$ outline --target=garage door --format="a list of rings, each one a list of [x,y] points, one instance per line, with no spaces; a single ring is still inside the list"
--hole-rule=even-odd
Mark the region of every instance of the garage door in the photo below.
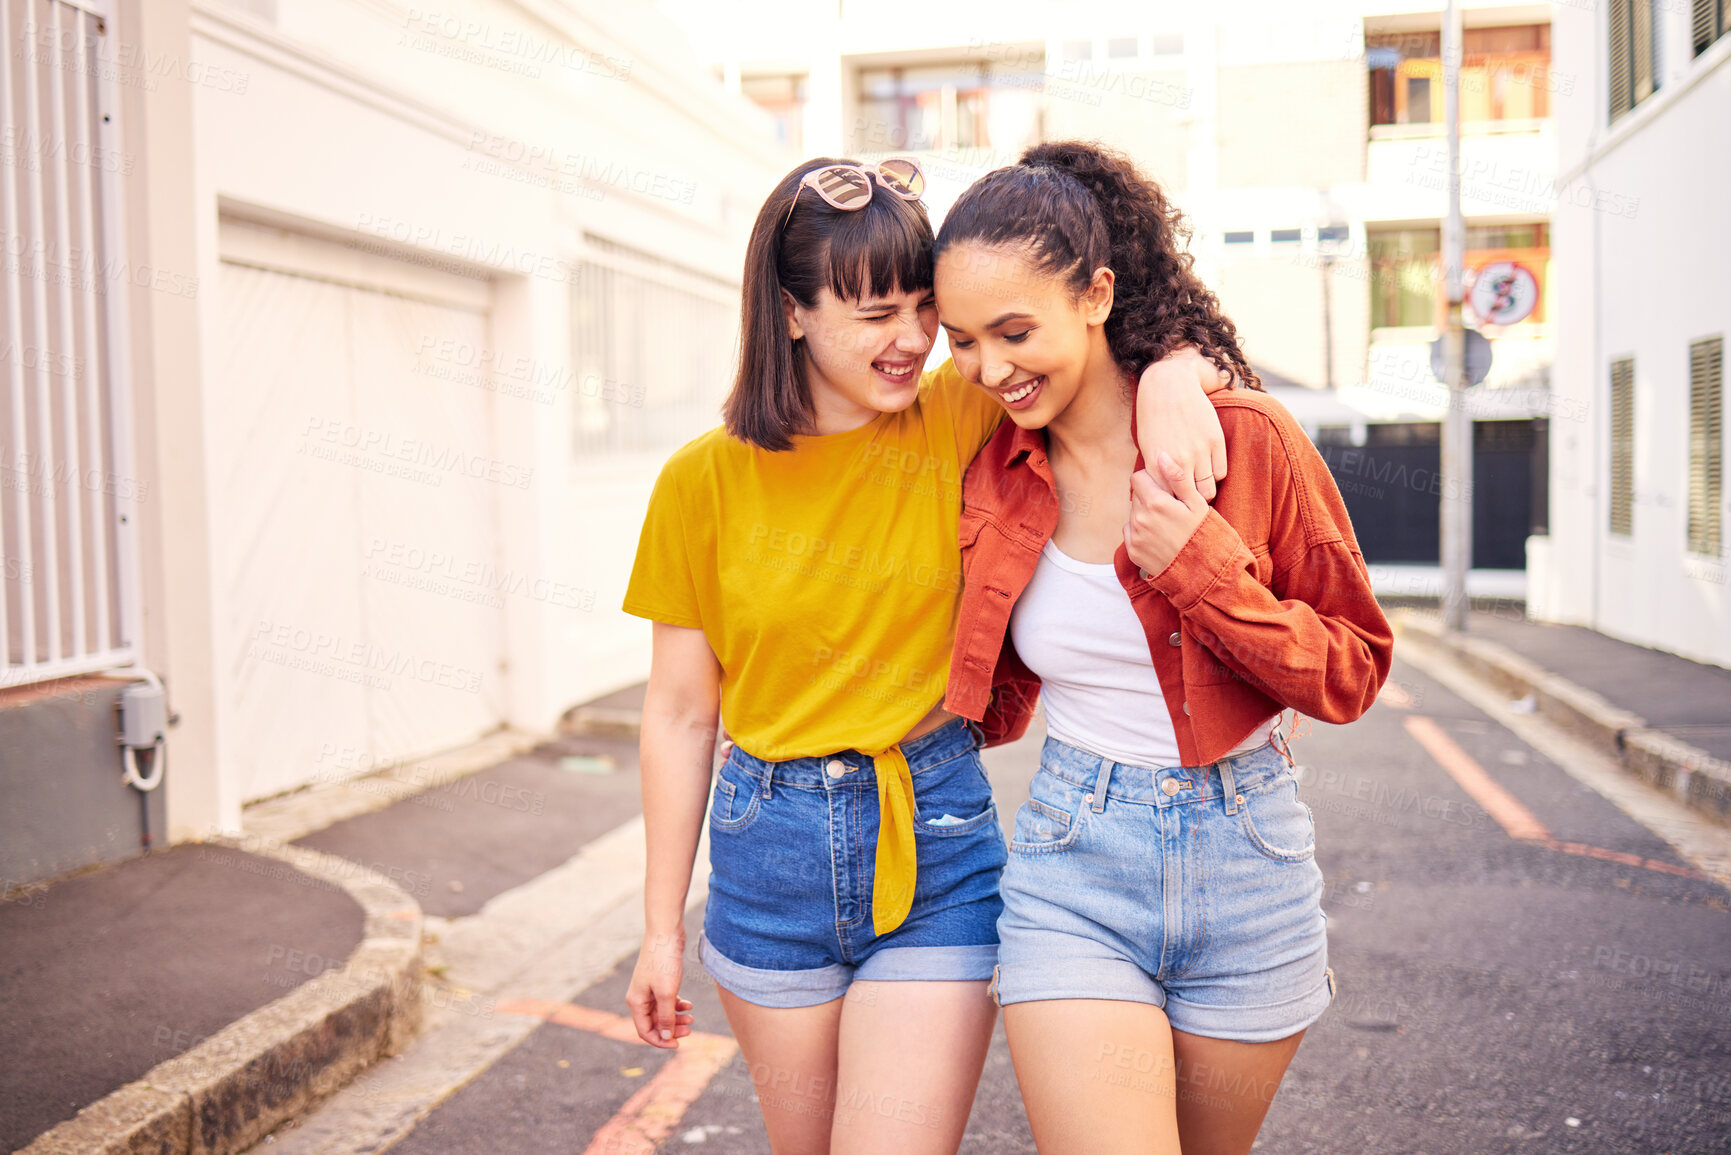
[[[453,351],[488,348],[488,283],[288,232],[225,219],[222,231],[220,364],[205,393],[210,399],[210,478],[223,765],[239,771],[247,801],[316,780],[336,779],[469,741],[499,724],[505,710],[503,596],[497,524],[501,487],[527,484],[528,473],[494,454],[493,392]]]

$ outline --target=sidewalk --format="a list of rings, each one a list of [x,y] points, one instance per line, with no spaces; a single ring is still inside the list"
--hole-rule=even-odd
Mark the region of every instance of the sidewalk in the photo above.
[[[1588,629],[1528,621],[1509,613],[1473,613],[1463,635],[1445,634],[1434,614],[1402,609],[1391,615],[1402,646],[1444,656],[1497,687],[1522,710],[1539,714],[1602,749],[1631,773],[1667,791],[1700,813],[1731,823],[1731,670],[1620,641]]]
[[[550,871],[637,813],[636,741],[618,734],[538,738],[501,731],[462,751],[248,806],[241,836],[189,843],[10,894],[0,906],[0,1044],[8,1058],[0,1075],[0,1151],[50,1155],[115,1151],[240,1151],[338,1089],[378,1059],[402,1053],[422,1028],[425,1014],[465,998],[424,962],[422,942],[491,899]],[[611,705],[622,717],[632,706],[629,693]]]

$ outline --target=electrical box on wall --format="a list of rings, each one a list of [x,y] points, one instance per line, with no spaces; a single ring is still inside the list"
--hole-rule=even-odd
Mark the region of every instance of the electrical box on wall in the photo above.
[[[153,749],[165,737],[166,719],[164,695],[160,685],[139,682],[128,686],[120,696],[121,732],[120,741],[122,745],[138,750]]]

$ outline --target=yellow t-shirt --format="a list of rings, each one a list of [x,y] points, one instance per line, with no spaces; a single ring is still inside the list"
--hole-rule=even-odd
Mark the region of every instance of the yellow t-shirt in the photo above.
[[[777,761],[853,749],[900,758],[896,743],[943,698],[961,583],[958,531],[962,475],[1002,418],[1002,406],[946,363],[922,379],[918,400],[904,412],[880,415],[856,430],[824,436],[799,436],[790,451],[772,452],[736,440],[718,427],[675,451],[655,482],[623,608],[632,615],[703,630],[721,665],[721,719],[738,747],[762,759]],[[904,821],[884,810],[884,821],[912,854],[911,810]],[[879,754],[880,801],[897,808],[897,799],[883,796],[886,764]],[[887,849],[880,830],[879,875],[883,882]]]

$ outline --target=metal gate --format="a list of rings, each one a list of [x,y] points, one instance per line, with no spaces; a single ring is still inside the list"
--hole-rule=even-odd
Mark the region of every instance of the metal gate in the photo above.
[[[119,66],[109,31],[107,0],[0,0],[0,227],[4,228],[4,268],[0,272],[0,563],[5,589],[0,604],[0,685],[19,685],[133,662],[139,618],[135,508],[146,497],[133,469],[126,316],[130,277],[123,238],[121,178],[130,166],[120,145]]]

